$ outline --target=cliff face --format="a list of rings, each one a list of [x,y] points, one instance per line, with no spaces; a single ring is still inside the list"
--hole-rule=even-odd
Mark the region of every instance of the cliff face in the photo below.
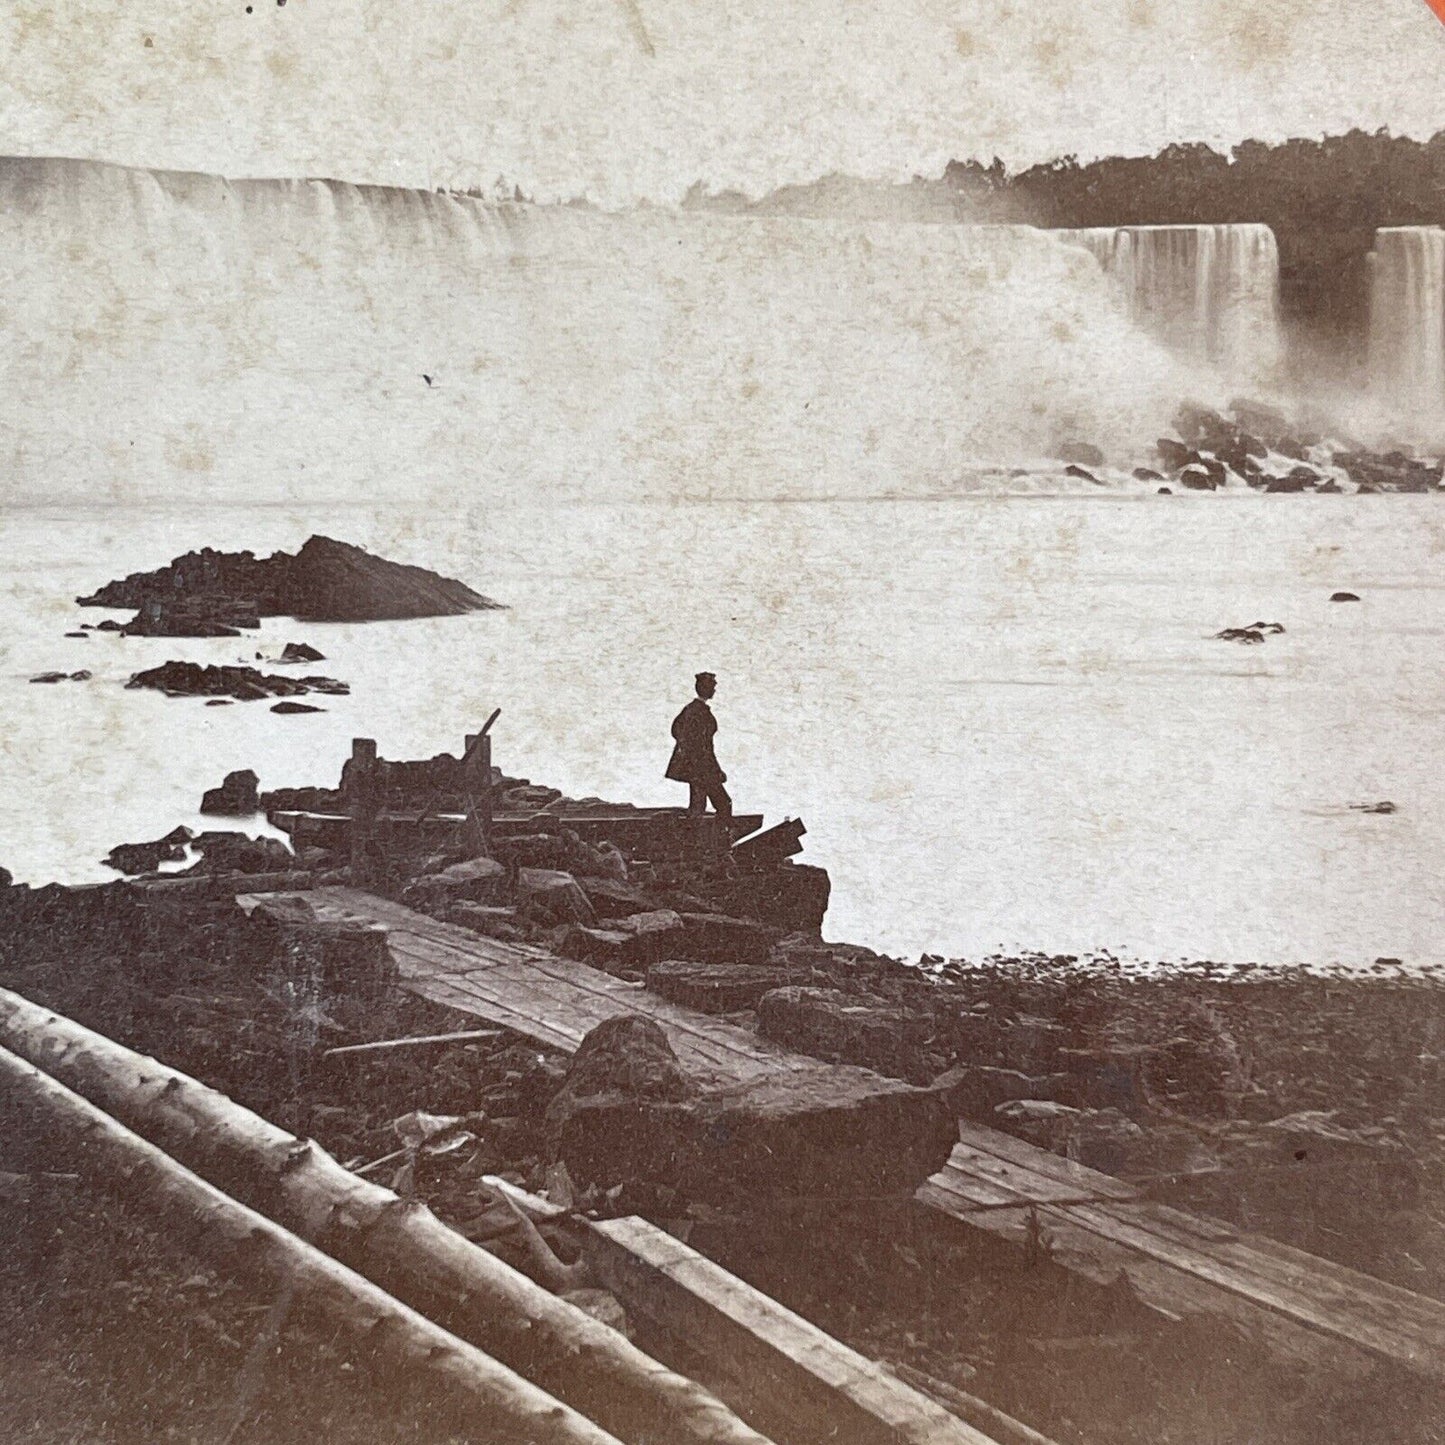
[[[359,547],[322,536],[312,536],[295,555],[281,552],[260,560],[252,552],[222,553],[208,548],[176,558],[167,566],[114,581],[89,596],[77,599],[80,605],[138,609],[139,616],[128,630],[174,632],[193,618],[208,630],[252,625],[262,616],[288,616],[304,621],[356,622],[454,615],[501,606],[463,583],[421,568],[374,556]]]

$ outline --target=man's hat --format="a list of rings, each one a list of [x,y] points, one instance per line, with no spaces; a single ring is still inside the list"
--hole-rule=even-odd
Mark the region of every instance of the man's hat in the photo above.
[[[714,674],[710,672],[701,672],[695,675],[695,683],[701,683],[705,681],[716,682],[716,678]]]

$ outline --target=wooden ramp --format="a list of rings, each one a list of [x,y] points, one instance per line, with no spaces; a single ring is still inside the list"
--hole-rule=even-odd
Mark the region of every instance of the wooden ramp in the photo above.
[[[504,1026],[545,1045],[572,1053],[596,1024],[620,1014],[645,1014],[665,1028],[682,1065],[706,1087],[748,1082],[776,1074],[826,1071],[835,1067],[773,1045],[747,1031],[671,1003],[644,989],[591,967],[530,946],[489,939],[365,892],[345,887],[328,887],[299,893],[323,919],[384,924],[403,986],[422,997]]]
[[[1257,1235],[1149,1202],[1129,1185],[994,1130],[965,1123],[949,1163],[918,1190],[918,1202],[988,1235],[1047,1254],[1053,1263],[1104,1286],[1123,1280],[1141,1302],[1167,1318],[1216,1320],[1285,1355],[1318,1367],[1360,1371],[1381,1360],[1445,1385],[1445,1305]],[[545,1045],[572,1052],[595,1024],[622,1013],[644,1013],[665,1028],[683,1066],[704,1084],[718,1086],[787,1073],[822,1072],[838,1067],[788,1051],[742,1029],[668,1002],[633,984],[536,948],[487,939],[356,889],[328,887],[300,893],[323,918],[384,924],[405,987],[424,997],[514,1030]]]

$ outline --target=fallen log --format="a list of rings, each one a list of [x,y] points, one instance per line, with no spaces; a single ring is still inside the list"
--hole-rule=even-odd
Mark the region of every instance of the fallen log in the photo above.
[[[614,1331],[448,1228],[427,1209],[348,1172],[314,1142],[303,1142],[198,1081],[0,988],[0,1043],[90,1099],[213,1183],[318,1246],[624,1439],[693,1442],[697,1445],[767,1445],[766,1441],[699,1385],[665,1368]]]
[[[44,1150],[53,1150],[76,1167],[90,1186],[130,1207],[145,1206],[162,1221],[166,1237],[233,1276],[262,1275],[280,1288],[289,1288],[364,1348],[360,1353],[384,1371],[389,1389],[401,1379],[416,1383],[420,1400],[441,1397],[467,1410],[468,1422],[490,1438],[540,1445],[619,1445],[615,1437],[327,1255],[218,1190],[37,1067],[0,1048],[0,1073],[12,1117],[36,1128]]]

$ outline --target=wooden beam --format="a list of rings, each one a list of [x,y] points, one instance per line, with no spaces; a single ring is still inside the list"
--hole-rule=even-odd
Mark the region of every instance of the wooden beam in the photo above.
[[[484,1041],[500,1037],[503,1031],[496,1029],[482,1029],[430,1035],[388,1039],[337,1047],[326,1050],[322,1055],[322,1060],[370,1055],[424,1046],[443,1045]]]
[[[997,1445],[995,1440],[895,1376],[649,1222],[633,1217],[596,1222],[573,1216],[584,1252],[599,1282],[617,1296],[631,1316],[644,1320],[714,1369],[713,1389],[740,1414],[781,1445]],[[566,1212],[491,1175],[483,1180],[536,1218],[556,1220]]]
[[[354,738],[351,765],[347,772],[347,789],[351,823],[350,834],[351,872],[353,881],[360,887],[370,881],[373,870],[373,852],[374,832],[380,805],[378,793],[378,754],[376,740],[367,738]]]

